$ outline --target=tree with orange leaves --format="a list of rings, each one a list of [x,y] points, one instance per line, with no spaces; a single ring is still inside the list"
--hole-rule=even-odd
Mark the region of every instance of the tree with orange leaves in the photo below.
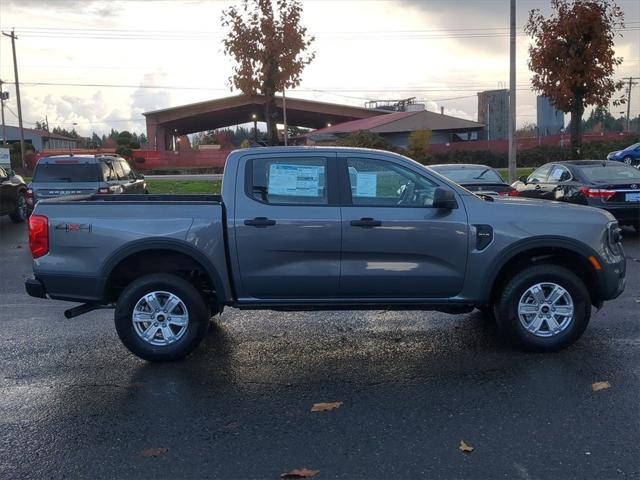
[[[262,95],[266,99],[264,120],[267,124],[267,137],[271,145],[278,145],[277,126],[278,117],[275,101],[275,93],[300,85],[302,70],[313,60],[315,53],[307,51],[315,38],[308,36],[306,28],[301,24],[302,5],[299,0],[277,0],[274,7],[272,0],[243,0],[239,6],[232,6],[222,12],[222,25],[229,29],[223,42],[224,52],[234,59],[233,73],[230,79],[231,85],[247,95]]]
[[[561,111],[571,113],[571,159],[581,158],[582,134],[582,119],[586,106],[606,107],[616,91],[622,88],[622,82],[617,82],[612,78],[616,67],[622,63],[622,58],[616,57],[614,51],[614,40],[620,30],[624,28],[624,14],[614,0],[552,0],[553,14],[547,18],[537,9],[531,11],[524,31],[533,37],[533,43],[529,49],[529,67],[534,73],[532,80],[534,89],[546,96]],[[614,101],[614,105],[621,103],[622,99]]]

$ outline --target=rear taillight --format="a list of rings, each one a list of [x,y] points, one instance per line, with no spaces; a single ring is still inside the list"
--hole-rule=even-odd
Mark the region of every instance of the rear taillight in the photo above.
[[[589,187],[584,187],[580,189],[580,190],[583,195],[588,198],[608,200],[614,196],[616,192],[612,190],[599,189],[587,188]]]
[[[517,189],[513,189],[508,192],[508,196],[516,197],[519,196],[519,191]]]
[[[109,194],[111,193],[110,188],[104,187],[100,187],[102,188],[99,188],[97,193],[100,194]]]
[[[29,218],[29,246],[34,259],[44,256],[49,252],[49,236],[48,219],[46,216],[38,215],[32,215]]]

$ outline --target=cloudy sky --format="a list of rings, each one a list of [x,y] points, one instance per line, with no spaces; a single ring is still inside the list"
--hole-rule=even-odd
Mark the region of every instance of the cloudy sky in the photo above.
[[[235,0],[0,0],[0,27],[6,32],[14,28],[18,37],[17,46],[25,127],[47,116],[51,126],[75,127],[81,134],[102,133],[112,128],[144,131],[142,112],[229,95],[230,61],[222,55],[220,11]],[[304,0],[304,22],[315,39],[316,58],[304,73],[302,85],[289,96],[358,105],[369,99],[418,97],[433,111],[444,105],[446,113],[475,120],[477,113],[477,91],[508,86],[509,54],[509,0]],[[530,8],[549,10],[549,0],[518,0],[518,123],[535,122],[535,94],[530,90],[527,63],[528,39],[522,32]],[[618,0],[626,15],[626,29],[616,43],[616,54],[625,58],[615,77],[640,76],[640,0]],[[0,37],[0,80],[14,81],[10,39]],[[11,95],[6,114],[8,124],[17,124],[15,94],[11,85],[4,85]],[[634,87],[633,115],[640,113],[640,88]],[[611,110],[617,115],[622,107]]]

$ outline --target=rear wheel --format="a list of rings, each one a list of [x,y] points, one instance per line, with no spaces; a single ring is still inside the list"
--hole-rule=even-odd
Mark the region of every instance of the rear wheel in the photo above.
[[[123,292],[118,300],[115,312],[115,324],[118,335],[125,346],[135,355],[148,361],[169,361],[183,358],[196,348],[206,333],[209,321],[209,311],[202,297],[193,285],[180,277],[169,274],[152,274],[141,277],[130,284]]]
[[[496,317],[499,332],[510,341],[527,350],[534,351],[557,351],[576,342],[584,332],[589,322],[591,310],[591,305],[589,293],[581,279],[565,268],[548,264],[528,267],[514,276],[506,285],[499,296],[495,307]]]
[[[17,203],[15,211],[9,215],[10,218],[13,223],[20,223],[25,221],[28,216],[28,212],[26,200],[26,192],[22,191],[18,193]]]

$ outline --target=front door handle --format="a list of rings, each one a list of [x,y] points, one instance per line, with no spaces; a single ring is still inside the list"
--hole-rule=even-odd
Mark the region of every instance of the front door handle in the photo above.
[[[362,218],[359,220],[352,220],[350,223],[351,226],[366,228],[368,228],[377,227],[382,225],[382,222],[380,220],[376,220],[372,218]]]
[[[535,188],[535,190],[540,190],[541,188],[541,186],[540,185],[536,185]]]
[[[276,221],[265,217],[256,217],[256,218],[249,220],[245,220],[244,223],[246,226],[263,227],[272,226],[276,224]]]

